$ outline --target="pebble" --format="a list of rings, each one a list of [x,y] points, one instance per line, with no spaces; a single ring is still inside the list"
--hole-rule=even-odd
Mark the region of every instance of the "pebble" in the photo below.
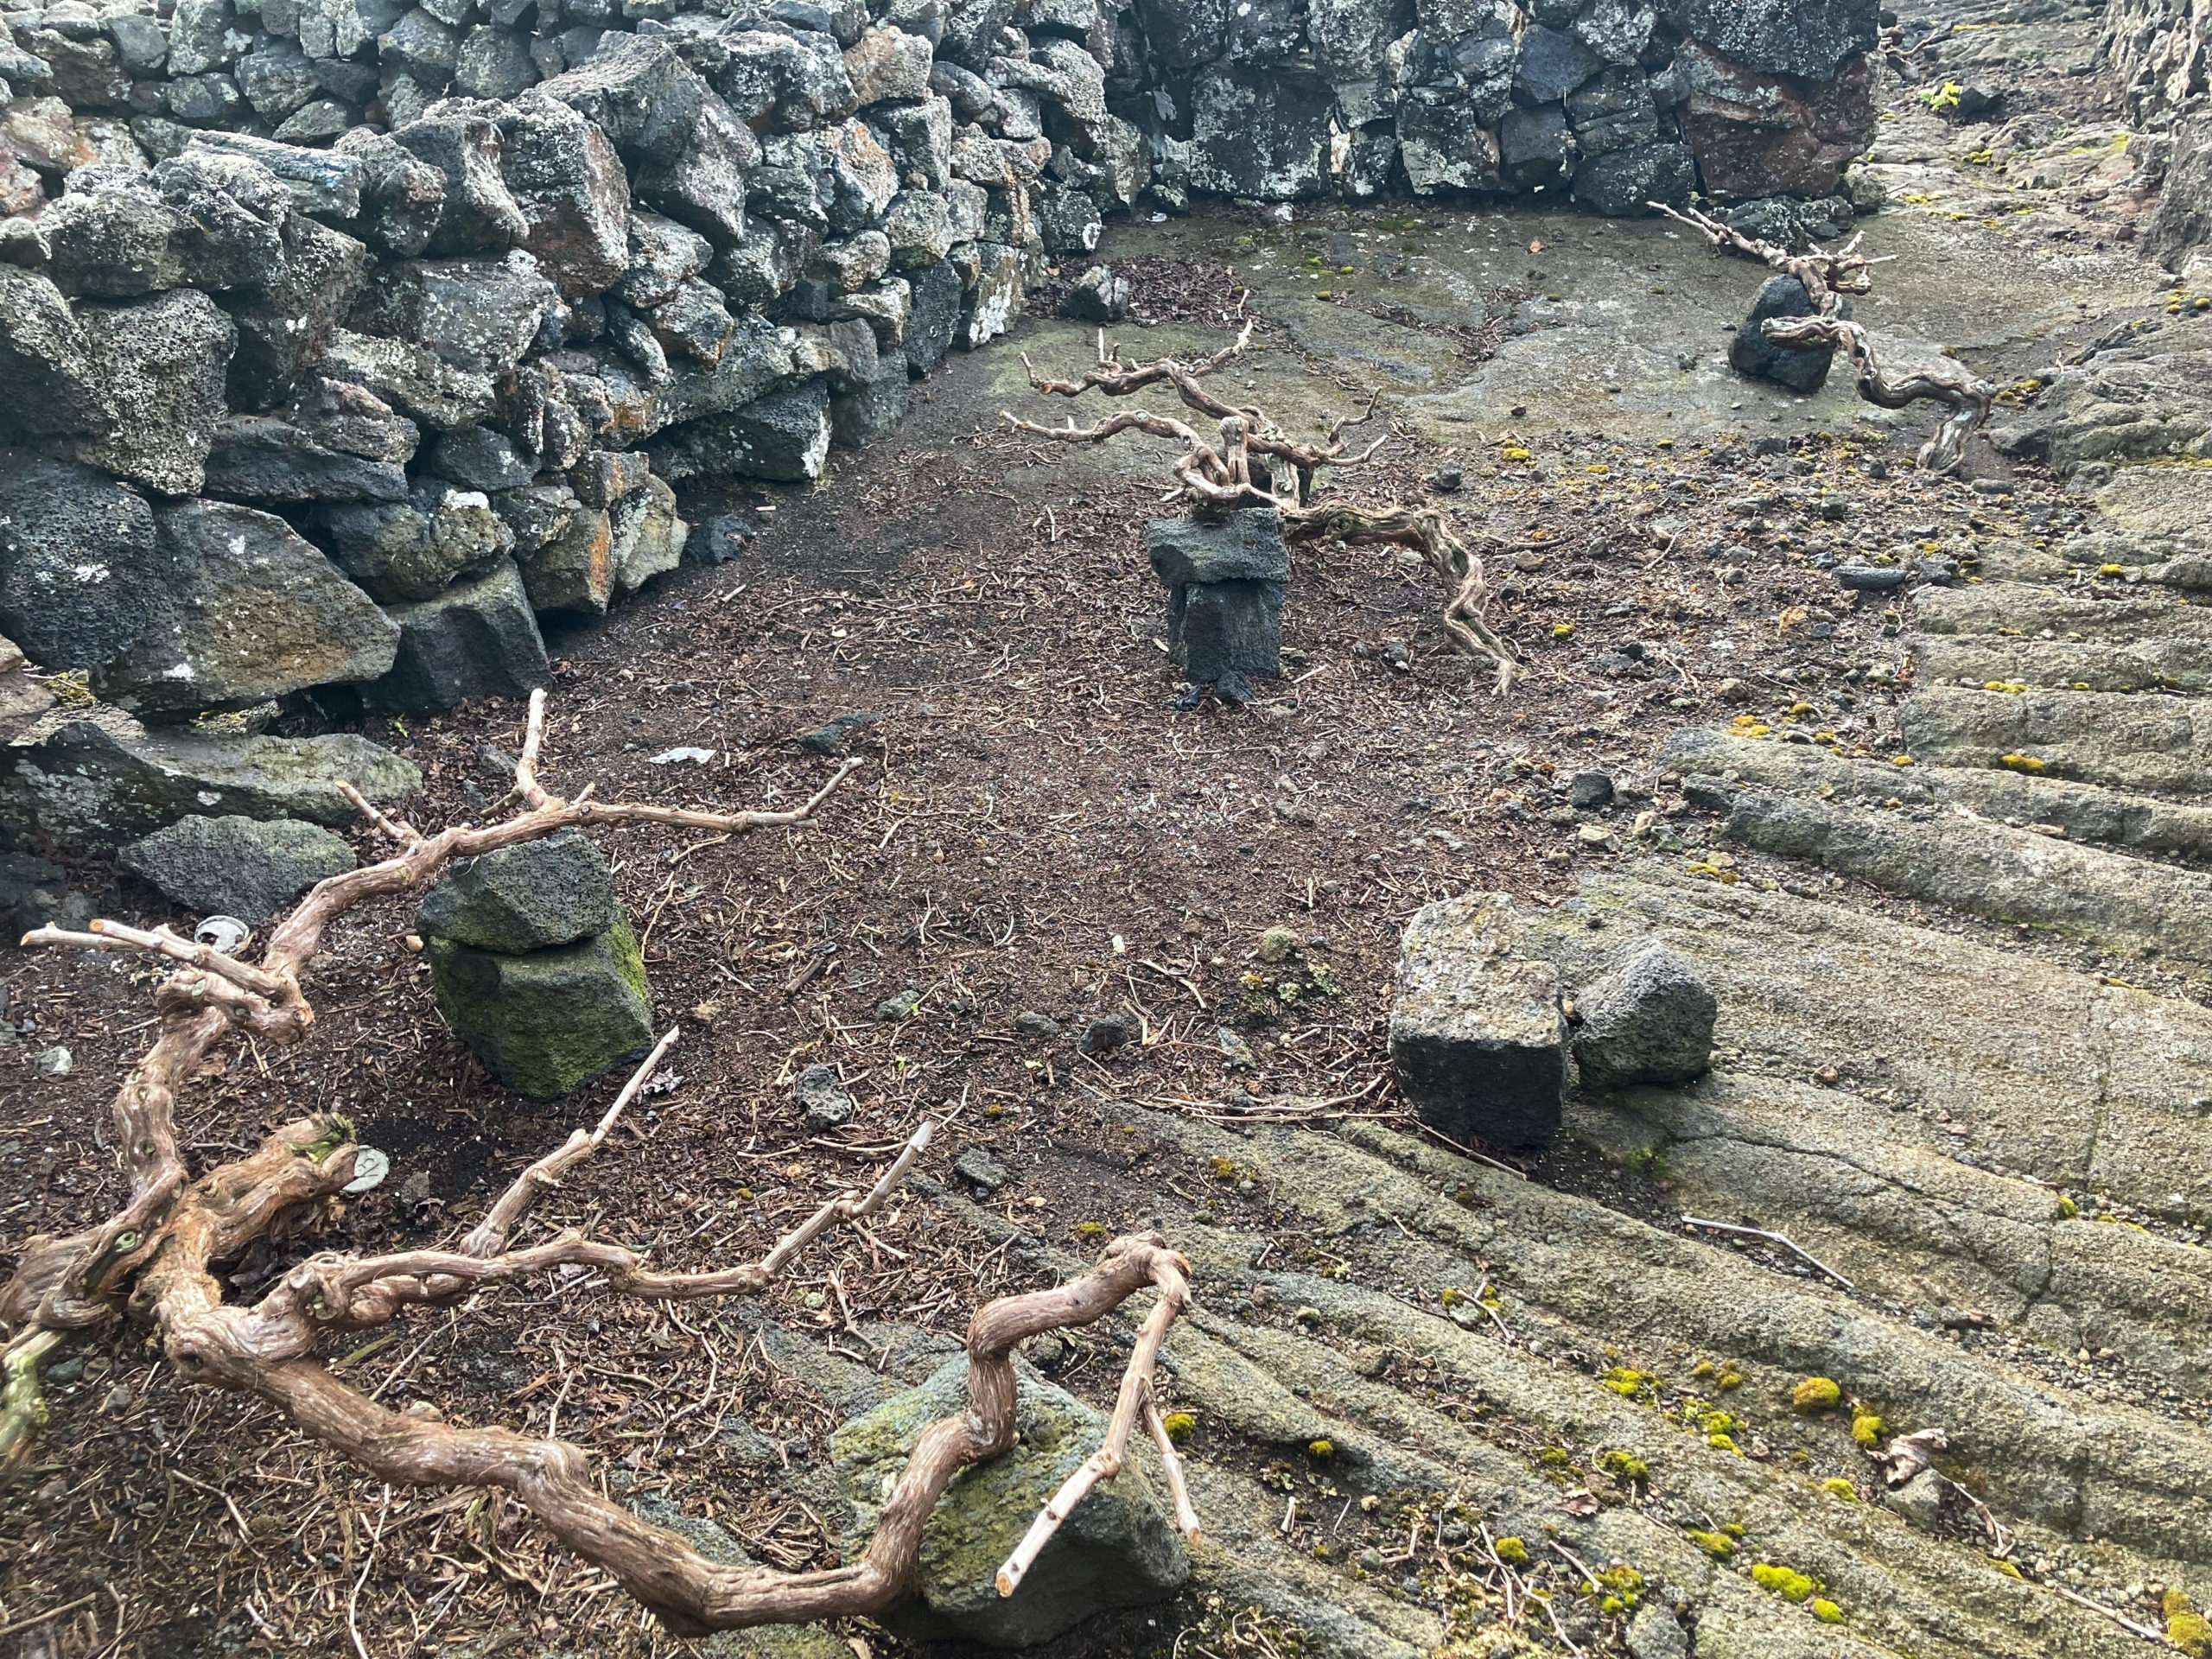
[[[1050,1038],[1060,1035],[1061,1028],[1058,1022],[1043,1014],[1034,1010],[1024,1010],[1017,1014],[1014,1020],[1015,1030],[1020,1035],[1030,1038]]]
[[[1571,780],[1568,800],[1575,809],[1593,810],[1612,804],[1616,793],[1614,783],[1610,775],[1603,771],[1592,769],[1577,772]]]
[[[50,1077],[60,1078],[70,1076],[73,1070],[73,1056],[67,1046],[57,1045],[42,1053],[36,1061],[37,1069],[41,1075]]]
[[[1084,1055],[1099,1056],[1113,1053],[1128,1041],[1129,1033],[1127,1020],[1116,1014],[1096,1017],[1088,1022],[1079,1039],[1078,1049]]]
[[[974,1185],[993,1192],[1007,1184],[1011,1177],[1006,1168],[985,1148],[977,1147],[964,1152],[953,1166],[954,1173]]]

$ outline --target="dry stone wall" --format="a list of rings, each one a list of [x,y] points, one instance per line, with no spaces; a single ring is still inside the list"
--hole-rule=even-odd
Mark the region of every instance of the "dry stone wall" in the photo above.
[[[1389,192],[1555,193],[1608,213],[1700,188],[1725,202],[1830,192],[1871,131],[1875,8],[1861,0],[1140,0],[1122,11],[1090,0],[166,0],[0,7],[0,630],[42,668],[85,671],[99,697],[156,726],[316,690],[327,704],[411,711],[526,690],[545,674],[539,615],[596,613],[680,561],[689,537],[671,485],[707,474],[799,481],[902,418],[909,381],[1007,328],[1052,258],[1091,250],[1106,215],[1180,210],[1197,194],[1273,200]]]

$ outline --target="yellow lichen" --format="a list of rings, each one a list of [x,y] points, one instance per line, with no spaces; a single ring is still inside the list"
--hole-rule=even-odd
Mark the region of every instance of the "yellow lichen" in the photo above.
[[[1828,1494],[1847,1501],[1856,1502],[1859,1501],[1858,1491],[1853,1483],[1847,1479],[1840,1477],[1825,1479],[1821,1484],[1821,1490]]]
[[[1823,1599],[1815,1599],[1810,1604],[1809,1611],[1817,1621],[1829,1624],[1843,1624],[1846,1621],[1845,1616],[1840,1606],[1833,1601]]]
[[[1525,1566],[1530,1558],[1525,1541],[1516,1536],[1508,1535],[1497,1539],[1493,1548],[1497,1559],[1506,1565],[1514,1567]]]
[[[2167,1620],[2168,1640],[2191,1659],[2212,1659],[2212,1624],[2197,1611],[2190,1596],[2177,1587],[2166,1590],[2160,1607]]]
[[[1854,1417],[1852,1432],[1854,1441],[1863,1446],[1872,1446],[1878,1443],[1884,1429],[1883,1419],[1872,1413],[1862,1412]]]
[[[1788,1601],[1801,1604],[1809,1599],[1819,1586],[1810,1577],[1779,1564],[1761,1563],[1752,1567],[1751,1576],[1756,1583]]]
[[[1617,1481],[1627,1484],[1649,1478],[1649,1465],[1642,1459],[1629,1452],[1617,1448],[1606,1451],[1598,1459],[1599,1467]]]
[[[1836,1406],[1841,1399],[1841,1389],[1837,1382],[1824,1376],[1812,1376],[1798,1383],[1791,1394],[1791,1407],[1798,1412],[1809,1414],[1827,1410]]]
[[[1734,1541],[1721,1533],[1693,1530],[1687,1534],[1688,1540],[1713,1559],[1725,1561],[1732,1557],[1737,1548]]]
[[[1332,1441],[1326,1439],[1318,1439],[1309,1442],[1307,1448],[1310,1454],[1318,1459],[1328,1459],[1334,1455],[1336,1449]]]

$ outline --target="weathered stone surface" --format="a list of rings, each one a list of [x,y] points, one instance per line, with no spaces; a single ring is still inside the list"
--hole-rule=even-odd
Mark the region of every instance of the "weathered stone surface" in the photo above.
[[[1109,266],[1100,265],[1090,268],[1064,296],[1058,310],[1062,316],[1072,320],[1104,323],[1120,321],[1128,315],[1131,288],[1126,279],[1117,276]]]
[[[299,425],[278,416],[233,415],[217,426],[205,470],[204,488],[211,494],[267,503],[349,502],[400,502],[409,493],[406,475],[401,465],[343,453],[315,442]]]
[[[918,378],[934,372],[942,363],[961,327],[963,289],[958,271],[949,261],[930,267],[912,280],[910,313],[903,346],[911,375]]]
[[[1665,10],[1687,34],[1752,68],[1819,80],[1833,79],[1853,55],[1873,51],[1878,35],[1878,8],[1873,0],[1670,0]]]
[[[613,592],[614,575],[612,529],[606,511],[577,503],[564,514],[558,527],[536,547],[518,553],[518,563],[531,606],[537,612],[568,612],[591,615],[604,614]]]
[[[373,707],[412,710],[442,709],[487,696],[520,698],[547,681],[549,661],[520,575],[511,559],[502,559],[489,573],[418,601],[391,606],[387,613],[401,631],[391,672],[363,689],[364,699]]]
[[[503,180],[522,214],[525,226],[519,245],[535,257],[542,270],[570,298],[597,292],[613,283],[628,263],[626,220],[630,206],[629,180],[609,137],[566,105],[542,92],[532,92],[518,100],[512,115],[502,119],[499,162]]]
[[[1022,287],[1020,257],[1015,249],[999,243],[974,244],[976,265],[976,279],[965,295],[953,342],[962,350],[975,350],[1007,331],[1020,314]]]
[[[616,588],[624,593],[634,591],[654,576],[676,569],[680,563],[689,528],[678,514],[675,493],[664,480],[649,475],[608,509],[611,563]]]
[[[0,262],[0,378],[20,391],[0,407],[0,435],[19,438],[105,431],[116,416],[101,365],[64,296],[48,276]]]
[[[163,506],[156,515],[157,556],[165,575],[146,626],[125,653],[95,669],[94,683],[105,696],[137,711],[173,714],[262,702],[308,686],[372,680],[391,668],[398,632],[368,598],[280,517],[228,502],[194,499]]]
[[[204,293],[179,288],[133,306],[84,306],[79,309],[90,376],[116,410],[112,424],[101,435],[77,439],[68,445],[77,458],[168,495],[191,495],[203,485],[203,462],[225,410],[225,378],[238,335],[230,320]]]
[[[1017,1364],[1016,1447],[966,1475],[939,1502],[924,1529],[917,1592],[881,1616],[887,1626],[918,1639],[962,1639],[995,1648],[1022,1647],[1046,1641],[1101,1614],[1168,1599],[1189,1577],[1190,1567],[1182,1541],[1135,1460],[1096,1489],[1064,1523],[1013,1598],[999,1596],[993,1578],[1039,1510],[1102,1440],[1106,1422],[1098,1412]],[[846,1559],[855,1559],[873,1533],[888,1479],[901,1472],[920,1433],[938,1418],[958,1414],[967,1405],[966,1360],[950,1361],[924,1382],[835,1431],[830,1443],[834,1465],[854,1517],[842,1541]]]
[[[1635,145],[1584,158],[1576,168],[1573,188],[1575,200],[1594,212],[1614,216],[1634,216],[1651,211],[1647,204],[1654,200],[1678,206],[1688,201],[1696,182],[1694,160],[1688,148],[1679,143],[1660,143]]]
[[[806,481],[820,476],[832,435],[827,383],[817,378],[758,399],[740,409],[675,426],[659,435],[651,448],[655,472],[676,480],[701,474],[734,474],[779,481]]]
[[[338,565],[377,599],[388,602],[431,600],[456,581],[478,575],[504,558],[513,539],[481,492],[451,488],[434,478],[416,480],[406,499],[327,505],[314,515],[313,525]]]
[[[54,694],[43,682],[31,678],[28,658],[12,641],[0,636],[0,744],[10,742],[29,732],[55,700]]]
[[[457,113],[429,115],[394,128],[391,139],[415,158],[437,169],[444,180],[442,210],[423,251],[435,257],[499,251],[519,245],[528,234],[530,222],[509,190],[499,168],[501,143],[498,128],[487,119]]]
[[[576,943],[613,927],[619,911],[610,867],[594,842],[580,830],[570,830],[455,862],[445,879],[426,894],[417,912],[418,932],[463,945],[512,955]]]
[[[1548,1141],[1560,1128],[1567,1077],[1567,1042],[1557,971],[1548,963],[1521,956],[1521,927],[1507,896],[1496,893],[1475,893],[1430,905],[1416,914],[1402,937],[1389,1045],[1402,1092],[1422,1120],[1458,1141],[1533,1147]]]
[[[429,349],[409,340],[373,337],[341,328],[335,331],[318,369],[327,378],[354,385],[432,429],[448,429],[480,423],[497,413],[497,392],[488,375],[454,366]]]
[[[164,897],[199,914],[226,914],[256,925],[275,914],[321,880],[355,868],[357,860],[346,842],[324,827],[296,820],[259,821],[241,816],[211,817],[194,814],[119,850],[119,862],[152,884]]]
[[[1148,520],[1146,533],[1147,556],[1156,575],[1167,587],[1237,580],[1281,582],[1288,581],[1292,569],[1279,513],[1269,508],[1246,508],[1230,514],[1224,522],[1212,523],[1185,518]]]
[[[1688,963],[1658,943],[1633,949],[1622,962],[1582,990],[1575,999],[1579,1024],[1573,1039],[1573,1053],[1583,1084],[1609,1090],[1640,1084],[1673,1084],[1688,1082],[1708,1071],[1718,1002]]]
[[[544,1099],[568,1094],[645,1050],[652,1041],[649,988],[635,937],[626,917],[618,913],[609,930],[575,944],[514,956],[489,951],[434,937],[425,939],[438,1007],[449,1028],[505,1083],[524,1093]]]
[[[91,668],[124,651],[145,629],[167,576],[163,556],[156,543],[153,510],[143,496],[93,468],[14,452],[0,452],[0,626],[35,663],[50,669]]]
[[[1194,684],[1215,686],[1225,699],[1249,701],[1250,679],[1280,677],[1281,639],[1280,613],[1285,584],[1273,581],[1230,579],[1217,582],[1178,584],[1170,592],[1166,632],[1170,658]]]
[[[1862,153],[1875,130],[1871,70],[1864,58],[1851,59],[1835,80],[1817,84],[1797,83],[1748,67],[1695,46],[1685,47],[1675,65],[1690,91],[1679,112],[1682,136],[1694,151],[1707,193],[1723,202],[1787,194],[1823,198],[1835,194],[1847,166]]]
[[[1221,194],[1285,200],[1316,195],[1325,188],[1329,122],[1335,101],[1332,88],[1319,78],[1276,70],[1249,72],[1211,69],[1201,78],[1194,95],[1191,181],[1194,188]]]
[[[855,1108],[833,1067],[818,1063],[803,1069],[791,1081],[792,1103],[800,1108],[804,1124],[810,1130],[820,1133],[842,1127],[852,1119]]]
[[[339,828],[359,823],[359,813],[339,788],[349,781],[374,804],[392,804],[419,791],[423,782],[416,768],[365,739],[346,734],[295,741],[268,737],[215,739],[158,733],[119,738],[90,721],[73,721],[34,746],[0,749],[0,836],[16,844],[35,835],[92,853],[109,852],[188,815],[241,816],[259,819],[298,818]]]
[[[559,296],[530,254],[518,250],[502,258],[436,260],[387,264],[375,272],[353,308],[347,325],[357,330],[421,345],[460,371],[496,376],[511,369],[537,337]]]

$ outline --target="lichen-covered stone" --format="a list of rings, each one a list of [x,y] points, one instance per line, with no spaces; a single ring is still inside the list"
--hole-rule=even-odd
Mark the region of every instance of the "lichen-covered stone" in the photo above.
[[[118,861],[154,885],[163,896],[200,914],[225,913],[257,925],[319,881],[356,867],[352,848],[327,829],[299,820],[259,821],[237,815],[217,817],[192,815],[121,849]]]
[[[1016,1446],[1005,1455],[957,1476],[924,1527],[916,1593],[880,1616],[887,1626],[918,1639],[962,1639],[999,1649],[1043,1643],[1102,1614],[1169,1599],[1190,1574],[1188,1555],[1160,1501],[1134,1462],[1094,1491],[1065,1522],[1012,1598],[999,1596],[994,1575],[1045,1502],[1103,1440],[1106,1425],[1102,1414],[1018,1365]],[[833,1462],[855,1516],[842,1540],[845,1560],[855,1560],[872,1535],[883,1498],[927,1425],[968,1406],[965,1358],[950,1362],[922,1384],[837,1429],[831,1440]]]
[[[107,852],[190,815],[293,818],[341,828],[359,822],[359,812],[339,787],[349,782],[374,804],[392,804],[420,791],[422,780],[418,769],[365,738],[345,733],[296,741],[273,737],[214,738],[156,732],[119,737],[89,721],[72,721],[35,745],[0,749],[0,840],[12,843],[36,835],[93,853]]]
[[[391,668],[400,632],[321,552],[276,515],[227,502],[189,499],[163,508],[156,514],[156,544],[164,573],[145,627],[128,650],[96,669],[95,683],[105,695],[134,710],[176,713],[258,702],[310,686],[373,680]]]
[[[648,985],[637,941],[626,917],[618,913],[609,930],[574,944],[511,956],[435,938],[426,941],[437,1005],[449,1028],[502,1080],[526,1095],[549,1099],[571,1092],[647,1048],[652,1039]]]

